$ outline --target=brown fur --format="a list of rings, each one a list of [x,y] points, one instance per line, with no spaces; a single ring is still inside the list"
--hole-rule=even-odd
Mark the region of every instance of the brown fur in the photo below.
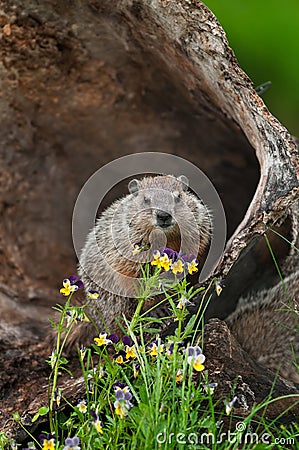
[[[239,304],[235,312],[228,317],[227,322],[233,334],[245,350],[256,360],[288,380],[299,383],[299,371],[295,364],[299,364],[299,267],[299,260],[298,251],[293,247],[283,269],[285,275],[284,284],[280,282],[270,289],[264,290],[240,300]],[[299,209],[299,203],[293,205],[291,210],[293,225],[293,246],[299,247],[298,229]]]
[[[297,358],[297,364],[299,360],[299,305],[297,302],[299,291],[299,271],[285,278],[285,284],[288,293],[286,293],[281,282],[271,289],[261,291],[254,295],[247,298],[242,299],[240,306],[237,309],[227,320],[230,329],[244,349],[256,360],[275,372],[279,372],[281,376],[292,381],[299,383],[299,374],[294,362]]]

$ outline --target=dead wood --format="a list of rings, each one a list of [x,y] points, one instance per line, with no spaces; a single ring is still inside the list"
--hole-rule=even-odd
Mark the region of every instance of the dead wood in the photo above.
[[[129,153],[159,151],[176,154],[192,161],[208,175],[219,192],[227,215],[229,239],[215,273],[229,276],[242,260],[242,254],[253,245],[254,240],[285,215],[299,195],[299,162],[296,144],[286,129],[271,114],[253,88],[252,82],[241,69],[216,18],[203,3],[198,1],[154,0],[107,0],[71,1],[6,0],[0,1],[1,53],[0,77],[2,88],[0,103],[1,120],[0,139],[1,225],[0,279],[2,324],[1,329],[1,390],[2,420],[6,429],[12,410],[24,411],[46,384],[46,372],[40,365],[47,353],[35,344],[44,338],[48,331],[47,318],[51,313],[50,307],[61,299],[57,294],[61,279],[75,272],[76,260],[71,241],[71,215],[74,202],[83,183],[96,169],[111,160]],[[242,268],[237,273],[225,307],[229,311],[250,282],[250,276],[244,281]],[[251,261],[253,275],[261,259],[265,268],[272,260],[265,261],[263,249],[256,246]],[[288,248],[274,239],[278,256],[283,259],[288,254]],[[286,233],[291,229],[294,218],[290,215]],[[121,186],[112,193],[116,197],[121,193]]]

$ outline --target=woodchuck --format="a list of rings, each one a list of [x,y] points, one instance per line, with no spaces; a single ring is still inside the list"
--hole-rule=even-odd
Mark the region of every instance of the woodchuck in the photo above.
[[[299,261],[298,252],[293,249],[292,256],[287,259],[284,270],[285,277],[284,282],[280,282],[272,288],[263,290],[240,299],[236,311],[229,316],[226,320],[231,331],[242,347],[258,362],[287,379],[294,382],[299,383],[299,305],[298,301],[299,295]]]
[[[275,372],[279,371],[279,374],[285,378],[293,381],[299,383],[299,374],[294,362],[299,356],[299,306],[295,299],[299,293],[299,272],[295,272],[284,280],[285,288],[282,282],[270,289],[261,291],[255,294],[242,299],[239,304],[236,311],[228,317],[227,322],[232,333],[244,349],[256,360]]]
[[[88,312],[100,331],[107,330],[111,333],[116,333],[120,331],[114,318],[125,315],[128,320],[132,317],[137,305],[135,285],[137,278],[141,276],[140,263],[150,260],[153,251],[160,247],[167,247],[187,255],[194,253],[199,260],[209,245],[212,225],[211,214],[201,200],[188,190],[188,180],[185,176],[175,177],[171,175],[160,175],[131,181],[128,186],[129,194],[111,204],[98,218],[94,227],[89,233],[79,260],[78,272],[84,284],[86,291],[97,290],[100,294],[98,300],[90,300],[88,306]],[[81,329],[76,332],[80,335],[72,338],[78,341],[87,342],[85,334],[91,334],[93,330],[83,323]],[[145,245],[150,244],[150,250],[133,255],[134,244],[141,241]],[[165,309],[157,308],[149,314],[154,317],[165,316]],[[157,303],[160,299],[144,303],[143,312]]]

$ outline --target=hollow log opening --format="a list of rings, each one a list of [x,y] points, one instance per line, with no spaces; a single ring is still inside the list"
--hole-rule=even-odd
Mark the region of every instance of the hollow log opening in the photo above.
[[[76,271],[76,262],[71,239],[71,215],[75,200],[83,184],[95,170],[115,158],[131,153],[147,151],[160,151],[181,156],[194,163],[204,171],[214,184],[224,205],[230,236],[241,221],[253,196],[259,179],[259,166],[254,151],[238,124],[226,115],[215,101],[204,89],[193,94],[176,71],[171,72],[167,59],[172,58],[173,66],[187,64],[187,57],[179,52],[177,56],[171,48],[162,48],[168,44],[165,40],[154,47],[144,34],[138,41],[131,24],[114,14],[111,2],[101,2],[96,10],[94,3],[80,4],[79,16],[70,13],[69,8],[47,5],[42,7],[32,0],[19,10],[17,1],[3,3],[2,25],[10,24],[10,33],[3,34],[1,50],[4,63],[1,69],[3,86],[1,142],[2,214],[1,233],[3,242],[1,282],[14,288],[25,296],[29,288],[31,298],[38,299],[45,289],[58,288],[61,278]],[[138,8],[132,6],[131,14],[135,21]]]

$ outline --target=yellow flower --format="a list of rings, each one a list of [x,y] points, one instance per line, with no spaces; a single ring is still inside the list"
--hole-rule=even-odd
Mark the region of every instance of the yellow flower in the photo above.
[[[54,439],[50,439],[50,440],[45,439],[43,442],[43,445],[42,450],[55,450],[55,443]]]
[[[152,356],[157,356],[159,352],[159,350],[161,354],[164,350],[164,345],[162,344],[158,347],[159,346],[155,343],[154,343],[152,344],[151,345],[151,350],[149,354]]]
[[[139,254],[140,253],[142,249],[141,248],[138,244],[135,244],[134,247],[133,251],[132,249],[132,254],[135,255]]]
[[[221,283],[216,282],[216,284],[215,288],[217,296],[221,296],[220,295],[223,289],[221,285],[219,284]]]
[[[102,333],[104,334],[100,334],[98,338],[94,338],[94,340],[97,346],[101,346],[109,344],[113,343],[112,342],[111,340],[107,339],[107,333]]]
[[[160,267],[162,267],[165,271],[169,271],[170,267],[172,263],[172,262],[171,258],[170,260],[167,254],[165,254],[161,257],[160,258]]]
[[[63,279],[63,288],[60,289],[60,293],[64,295],[65,296],[69,296],[69,295],[74,292],[79,288],[75,285],[72,285],[69,279],[65,279],[64,281]]]
[[[101,434],[103,434],[103,428],[102,424],[103,425],[101,421],[100,420],[96,420],[94,423],[94,425],[97,431]]]
[[[155,265],[159,268],[161,267],[160,262],[160,260],[161,256],[159,251],[157,251],[159,250],[155,251],[153,255],[154,259],[151,261],[151,265],[155,266]]]
[[[83,361],[84,358],[87,350],[87,348],[83,346],[81,346],[79,350],[81,360]]]
[[[130,359],[135,359],[137,356],[135,352],[135,346],[130,347],[127,345],[125,349],[126,353],[126,359],[132,358]]]
[[[195,361],[193,365],[193,368],[197,371],[203,371],[205,367],[205,366],[200,363],[201,362]]]
[[[171,258],[170,260],[167,254],[165,252],[162,256],[158,250],[153,253],[154,258],[151,262],[151,265],[156,266],[159,268],[163,268],[166,272],[167,271],[169,270],[172,263],[172,262]]]
[[[86,403],[83,399],[82,401],[80,401],[77,405],[78,408],[81,413],[85,414],[87,412],[87,408]]]
[[[177,306],[178,309],[183,309],[183,308],[187,303],[188,305],[188,301],[186,297],[181,297]]]
[[[189,263],[188,264],[188,270],[189,274],[190,274],[194,273],[198,271],[197,264],[198,266],[198,261],[197,263],[196,259],[194,259]]]
[[[176,383],[178,383],[182,381],[183,377],[183,372],[180,368],[177,372],[176,377]]]
[[[123,364],[124,362],[123,356],[121,354],[119,355],[115,358],[115,362],[118,364]]]
[[[90,290],[89,292],[88,290],[87,296],[89,299],[94,300],[98,299],[99,295],[99,292],[95,290]]]
[[[128,411],[125,407],[126,406],[122,405],[119,401],[115,409],[115,413],[121,417],[122,418],[123,418],[127,415]]]
[[[202,353],[195,358],[195,359],[193,363],[193,367],[196,371],[200,371],[204,370],[205,366],[204,368],[203,362],[205,361],[205,357]]]
[[[173,264],[171,268],[173,273],[175,274],[180,273],[182,273],[184,270],[184,266],[182,260],[178,259],[180,260],[178,260],[174,263]]]
[[[133,364],[133,374],[134,378],[137,378],[138,377],[140,364]]]

